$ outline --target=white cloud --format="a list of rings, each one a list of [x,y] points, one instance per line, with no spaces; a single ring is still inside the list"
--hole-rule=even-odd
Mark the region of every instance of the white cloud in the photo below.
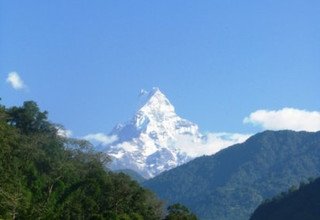
[[[274,130],[280,130],[287,129],[297,131],[316,131],[320,130],[320,112],[314,111],[301,110],[292,108],[285,108],[278,110],[259,110],[252,113],[242,121],[245,123],[249,123],[255,125],[259,125],[265,129]]]
[[[197,141],[193,140],[191,136],[190,137],[182,136],[182,135],[177,137],[177,145],[185,152],[190,156],[192,157],[196,157],[204,155],[210,155],[214,154],[223,149],[238,143],[241,143],[248,139],[251,135],[251,134],[230,133],[226,133],[224,132],[222,133],[209,133],[203,138],[199,141]]]
[[[57,134],[62,137],[67,138],[71,137],[72,135],[72,131],[70,130],[65,129],[58,127],[57,128]]]
[[[113,135],[109,136],[102,133],[95,133],[93,134],[89,134],[83,137],[83,139],[94,142],[104,145],[107,145],[116,141],[117,139],[118,141],[118,137],[115,135]]]
[[[21,78],[17,72],[10,72],[7,77],[6,82],[10,84],[15,90],[20,90],[26,88],[26,86]]]

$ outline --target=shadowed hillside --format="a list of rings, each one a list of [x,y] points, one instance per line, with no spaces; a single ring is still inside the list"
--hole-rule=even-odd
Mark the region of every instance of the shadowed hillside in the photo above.
[[[194,160],[184,165],[164,173],[144,183],[144,185],[156,192],[161,198],[170,203],[175,202],[180,202],[186,205],[202,219],[206,219],[211,220],[215,219],[219,220],[248,219],[256,207],[264,200],[272,197],[294,185],[298,185],[303,180],[320,175],[320,132],[312,133],[304,132],[282,131],[266,131],[250,137],[245,143],[232,146],[212,156],[205,156]]]
[[[282,193],[278,195],[271,200],[266,201],[257,208],[250,219],[251,220],[281,220],[285,219],[296,220],[311,220],[320,219],[320,178],[317,179],[307,184],[301,184],[299,189],[295,189],[293,186],[287,193]]]

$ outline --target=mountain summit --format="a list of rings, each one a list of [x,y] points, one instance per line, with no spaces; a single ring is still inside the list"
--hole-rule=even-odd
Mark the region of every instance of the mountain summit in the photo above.
[[[123,124],[119,124],[115,126],[110,135],[118,138],[116,141],[104,147],[104,151],[114,159],[111,165],[111,169],[131,169],[137,172],[146,178],[150,178],[164,171],[175,167],[193,159],[181,145],[182,140],[187,140],[190,142],[201,143],[203,137],[200,133],[197,125],[185,119],[183,119],[176,114],[174,107],[163,93],[157,88],[153,88],[152,92],[141,92],[140,97],[143,101],[140,107],[131,120]]]

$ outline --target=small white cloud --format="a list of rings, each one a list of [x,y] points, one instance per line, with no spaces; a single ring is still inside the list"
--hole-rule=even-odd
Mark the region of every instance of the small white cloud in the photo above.
[[[20,90],[26,88],[26,86],[21,78],[17,72],[10,72],[7,77],[6,82],[10,84],[15,90]]]
[[[57,128],[57,134],[62,137],[67,138],[71,137],[72,135],[72,131],[70,130],[65,129],[61,128]]]
[[[192,157],[196,157],[204,155],[210,155],[214,154],[223,149],[238,143],[241,143],[247,140],[251,135],[251,134],[230,133],[226,133],[224,132],[222,133],[209,133],[205,136],[203,137],[201,141],[194,141],[190,135],[190,137],[186,136],[182,136],[182,135],[177,137],[177,143],[179,147],[180,148],[190,156]]]
[[[117,139],[118,141],[118,137],[115,135],[113,135],[109,136],[102,133],[95,133],[93,134],[89,134],[83,137],[83,139],[94,142],[104,145],[107,145],[116,141]]]
[[[245,123],[248,123],[260,126],[265,129],[274,130],[282,130],[287,129],[297,131],[311,131],[311,132],[320,130],[320,112],[314,111],[301,110],[292,108],[285,108],[278,110],[259,110],[252,113],[242,121]]]

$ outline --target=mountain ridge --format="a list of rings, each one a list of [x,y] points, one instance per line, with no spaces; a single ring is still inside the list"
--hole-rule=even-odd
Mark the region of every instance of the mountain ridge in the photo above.
[[[297,220],[310,220],[319,219],[320,215],[320,211],[319,207],[320,201],[320,178],[315,179],[310,179],[309,183],[302,182],[299,187],[295,186],[290,187],[290,188],[287,192],[283,192],[270,200],[266,200],[261,204],[258,207],[251,216],[250,220],[280,220],[284,219]]]
[[[248,219],[251,213],[264,199],[269,198],[310,177],[320,176],[320,132],[297,132],[285,130],[283,131],[267,131],[259,133],[249,138],[246,142],[228,147],[211,156],[205,156],[197,158],[185,164],[171,170],[164,172],[152,179],[145,181],[144,185],[158,194],[160,198],[168,202],[173,203],[179,202],[185,204],[202,219],[217,219],[221,220],[244,219]]]

